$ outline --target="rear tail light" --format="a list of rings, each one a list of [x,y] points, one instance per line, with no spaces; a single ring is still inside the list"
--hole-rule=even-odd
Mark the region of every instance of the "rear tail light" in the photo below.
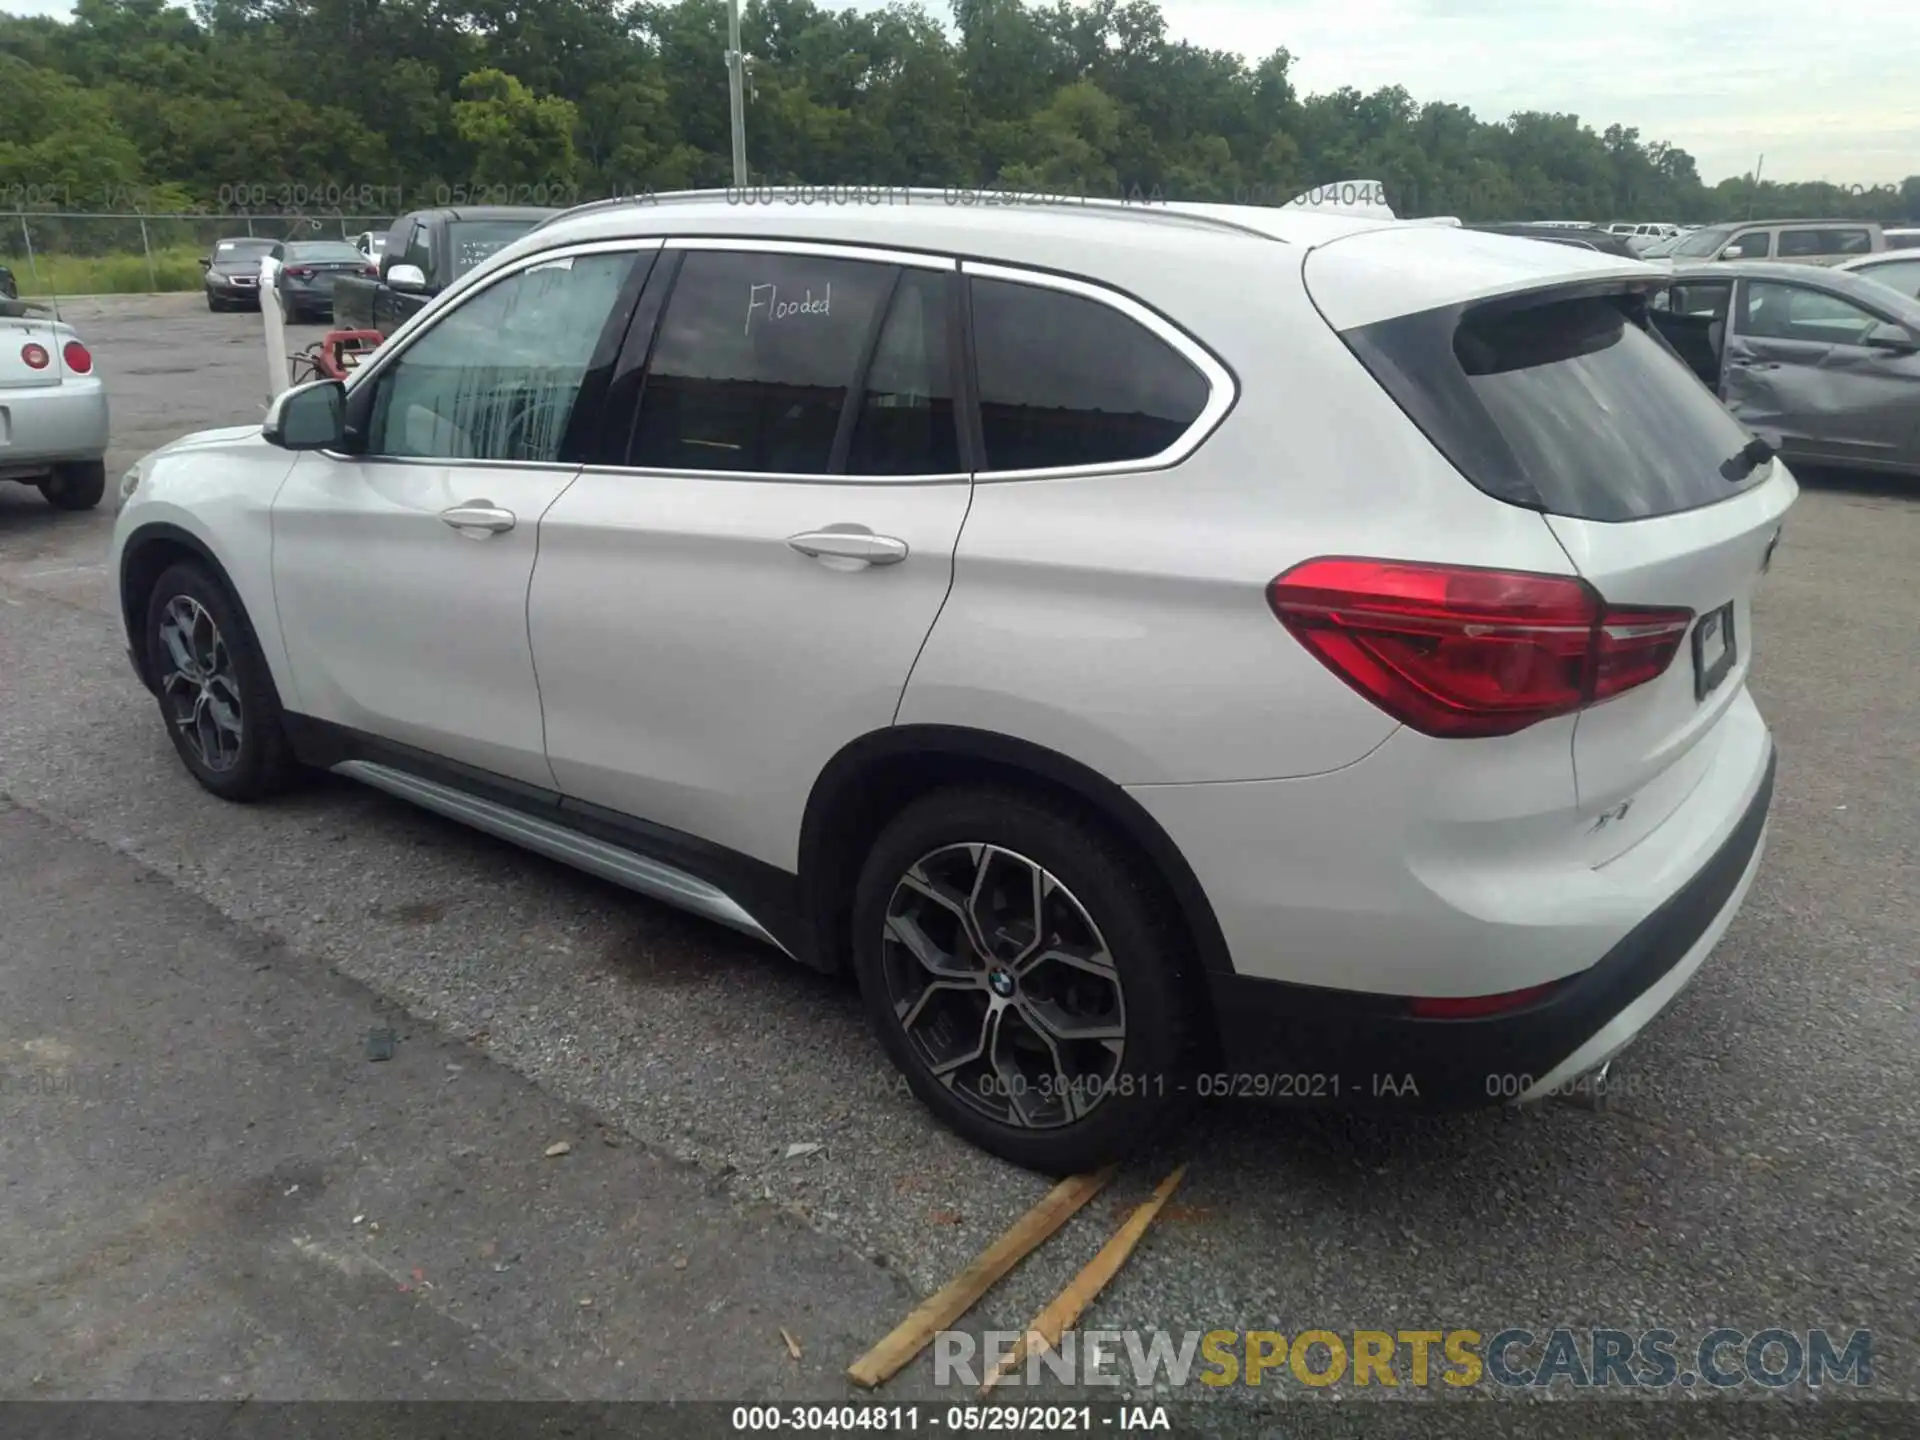
[[[21,358],[28,368],[35,370],[44,370],[50,365],[51,357],[47,349],[38,343],[28,342],[21,350]]]
[[[377,278],[379,273],[378,268],[373,265],[367,265],[362,268],[362,274],[367,277],[372,278]]]
[[[308,279],[313,278],[315,272],[312,268],[302,266],[290,268],[287,273],[294,278],[301,279]]]
[[[1329,669],[1387,713],[1420,732],[1446,738],[1499,737],[1618,695],[1659,676],[1673,660],[1694,616],[1685,608],[1610,607],[1592,586],[1579,578],[1372,559],[1322,558],[1299,565],[1271,582],[1267,598],[1278,619]]]
[[[79,340],[70,340],[64,346],[62,352],[63,360],[68,371],[74,374],[84,376],[91,372],[93,365],[93,359],[88,349]]]
[[[1434,1019],[1457,1019],[1480,1018],[1504,1013],[1523,1008],[1545,998],[1559,988],[1559,981],[1517,990],[1489,995],[1461,997],[1418,997],[1409,1001],[1409,1013],[1415,1017]]]

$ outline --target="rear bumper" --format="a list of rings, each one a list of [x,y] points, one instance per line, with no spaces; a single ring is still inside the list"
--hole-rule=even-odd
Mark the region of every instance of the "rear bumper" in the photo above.
[[[56,385],[0,389],[0,476],[43,469],[54,463],[103,459],[108,446],[109,414],[105,389],[97,377],[75,377]]]
[[[1598,1067],[1632,1039],[1680,990],[1719,940],[1737,912],[1761,858],[1778,761],[1770,743],[1761,782],[1732,831],[1696,874],[1589,969],[1562,982],[1548,997],[1523,1010],[1483,1019],[1439,1020],[1409,1017],[1404,1000],[1226,974],[1208,976],[1221,1050],[1220,1071],[1208,1087],[1218,1093],[1457,1109],[1542,1097]]]

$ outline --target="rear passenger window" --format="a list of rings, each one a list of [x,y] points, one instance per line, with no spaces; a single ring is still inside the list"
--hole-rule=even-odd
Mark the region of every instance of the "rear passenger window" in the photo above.
[[[876,321],[894,283],[895,267],[868,262],[775,253],[695,251],[685,254],[656,335],[629,460],[640,467],[810,475],[829,473],[840,419]]]
[[[1210,391],[1205,377],[1168,343],[1116,309],[1099,301],[1037,285],[974,277],[970,287],[985,471],[1009,471],[1109,464],[1150,458],[1170,448],[1198,420]]]
[[[1782,230],[1778,238],[1778,254],[1781,258],[1804,257],[1848,256],[1869,253],[1872,248],[1870,232],[1864,229],[1817,229],[1813,230]]]

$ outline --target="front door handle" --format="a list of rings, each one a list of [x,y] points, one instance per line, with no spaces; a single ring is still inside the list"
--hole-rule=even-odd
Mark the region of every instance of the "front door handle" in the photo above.
[[[788,538],[789,546],[801,554],[818,559],[853,561],[865,565],[889,565],[905,560],[910,550],[906,541],[890,536],[878,535],[864,529],[827,529],[797,534]]]
[[[517,521],[513,512],[493,505],[489,500],[480,499],[444,510],[439,514],[444,523],[474,538],[480,538],[487,534],[504,532],[512,529]]]

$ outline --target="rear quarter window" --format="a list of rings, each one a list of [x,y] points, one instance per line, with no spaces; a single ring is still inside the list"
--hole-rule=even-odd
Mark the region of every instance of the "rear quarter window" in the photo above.
[[[975,277],[969,282],[985,471],[1004,472],[1115,464],[1149,459],[1171,449],[1198,421],[1212,393],[1207,378],[1171,345],[1113,306],[1081,295],[1039,285]]]
[[[1639,301],[1631,295],[1578,293],[1422,312],[1346,332],[1343,337],[1365,366],[1466,479],[1494,498],[1552,514],[1602,522],[1624,522],[1684,511],[1730,498],[1765,479],[1765,467],[1732,481],[1724,467],[1753,438],[1644,322]]]

